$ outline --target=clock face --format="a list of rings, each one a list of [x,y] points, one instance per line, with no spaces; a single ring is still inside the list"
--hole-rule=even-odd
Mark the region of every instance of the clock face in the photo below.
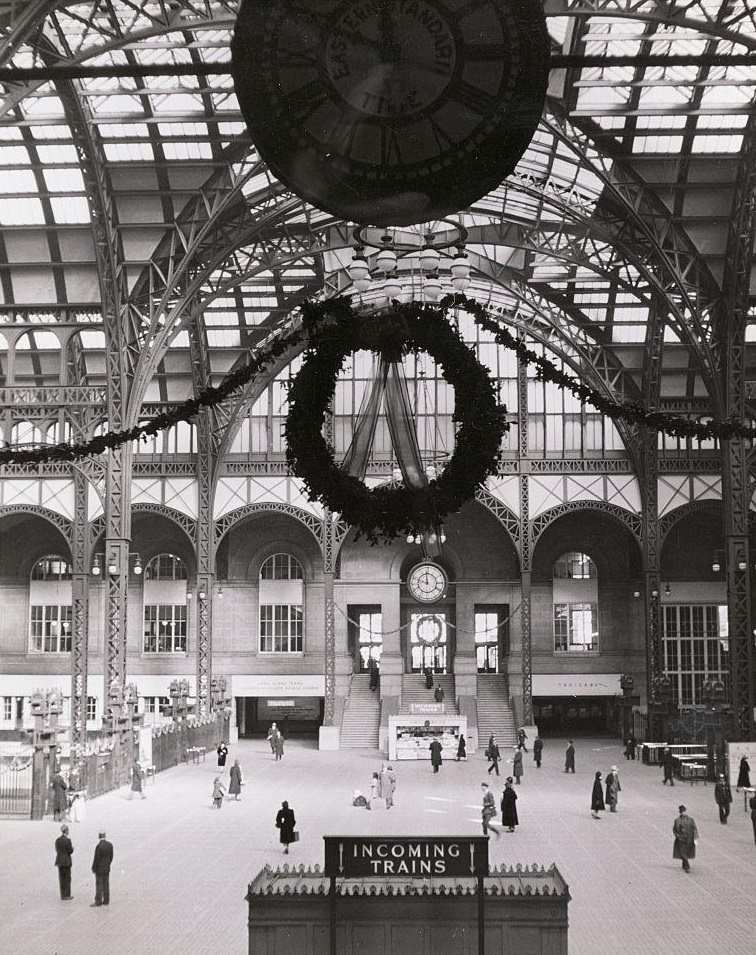
[[[441,566],[429,561],[423,561],[415,566],[410,572],[407,582],[408,589],[412,597],[419,602],[432,603],[440,599],[446,592],[448,580],[445,572]]]
[[[232,48],[235,89],[254,143],[276,176],[298,194],[320,208],[352,221],[382,225],[404,225],[439,218],[466,206],[496,186],[513,169],[535,131],[545,99],[549,51],[544,16],[537,0],[245,0],[238,18]]]

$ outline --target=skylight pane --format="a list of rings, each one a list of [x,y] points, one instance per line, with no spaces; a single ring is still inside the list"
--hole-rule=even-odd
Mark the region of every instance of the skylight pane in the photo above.
[[[45,220],[41,201],[36,198],[8,198],[0,202],[0,224],[7,225],[30,225],[43,224]]]

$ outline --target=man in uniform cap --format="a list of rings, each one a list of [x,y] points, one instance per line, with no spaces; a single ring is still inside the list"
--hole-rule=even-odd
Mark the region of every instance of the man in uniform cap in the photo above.
[[[113,857],[113,846],[106,838],[106,831],[99,831],[99,841],[95,849],[92,870],[96,879],[96,890],[94,906],[109,905],[109,875]]]
[[[690,872],[690,860],[696,857],[696,843],[698,839],[698,831],[694,820],[686,814],[687,810],[684,805],[679,805],[679,815],[673,823],[673,833],[675,838],[673,850],[673,858],[681,860],[684,872]]]
[[[69,836],[69,828],[64,824],[61,828],[61,834],[55,841],[56,858],[54,863],[58,870],[60,896],[62,900],[71,900],[71,879],[73,846]]]

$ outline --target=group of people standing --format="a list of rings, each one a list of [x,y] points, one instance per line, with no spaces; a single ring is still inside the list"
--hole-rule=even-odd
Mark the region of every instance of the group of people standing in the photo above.
[[[611,812],[616,812],[619,794],[621,787],[617,767],[613,765],[604,782],[605,792],[602,786],[602,772],[596,771],[594,780],[591,801],[591,811],[593,819],[600,819],[599,813],[609,807]]]
[[[518,796],[513,786],[513,777],[507,777],[500,804],[502,826],[506,828],[508,832],[514,832],[519,822],[516,804]],[[499,837],[500,831],[491,821],[497,814],[495,798],[487,783],[483,782],[481,786],[483,795],[482,820],[483,834],[486,835],[490,829]]]
[[[371,799],[381,799],[385,800],[386,808],[391,808],[394,803],[394,795],[396,788],[396,782],[397,778],[392,764],[383,762],[380,771],[373,772],[371,782]],[[352,804],[359,805],[362,803],[355,802]],[[366,802],[367,808],[370,808],[370,804]]]
[[[110,899],[109,874],[113,859],[113,847],[106,837],[106,831],[99,831],[98,842],[95,848],[91,870],[95,876],[95,897],[92,907],[98,907],[104,905],[109,905]],[[54,847],[56,855],[54,864],[58,871],[58,875],[61,900],[69,901],[74,899],[71,893],[72,873],[72,859],[74,848],[69,835],[69,828],[64,824],[61,828],[61,835],[56,839]]]

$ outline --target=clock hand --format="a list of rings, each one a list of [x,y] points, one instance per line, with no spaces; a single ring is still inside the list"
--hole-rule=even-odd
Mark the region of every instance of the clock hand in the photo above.
[[[393,0],[382,0],[379,13],[379,20],[382,43],[380,53],[382,62],[387,63],[395,62],[397,58],[397,46],[395,38],[393,17],[392,14]]]

